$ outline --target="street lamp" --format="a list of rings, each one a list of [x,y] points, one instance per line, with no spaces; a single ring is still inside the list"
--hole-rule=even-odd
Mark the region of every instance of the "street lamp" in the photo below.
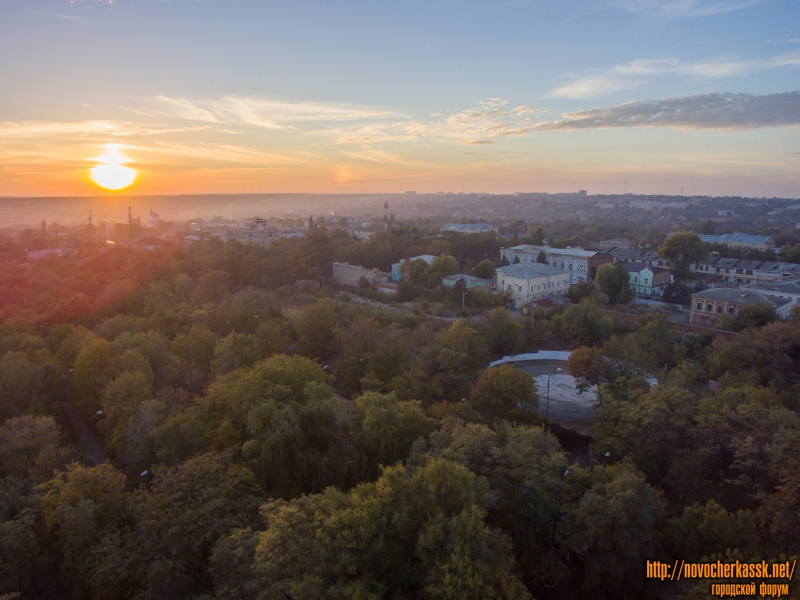
[[[547,389],[546,412],[546,425],[549,426],[549,400],[550,378],[550,373],[548,373],[547,380]],[[557,368],[556,372],[560,372],[564,369],[560,368]]]

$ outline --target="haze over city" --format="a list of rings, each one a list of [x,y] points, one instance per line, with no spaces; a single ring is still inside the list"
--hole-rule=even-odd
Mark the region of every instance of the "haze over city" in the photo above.
[[[584,0],[562,3],[520,0],[378,2],[369,0],[270,2],[40,0],[4,2],[0,24],[0,76],[7,84],[0,98],[0,196],[82,196],[120,194],[284,193],[521,192],[563,192],[587,189],[590,194],[671,194],[797,197],[800,186],[800,5],[790,0]]]

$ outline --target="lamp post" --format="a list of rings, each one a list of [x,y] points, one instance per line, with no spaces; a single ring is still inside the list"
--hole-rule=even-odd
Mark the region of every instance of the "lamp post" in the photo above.
[[[547,381],[546,410],[546,424],[549,429],[549,400],[550,378],[550,373],[548,373]],[[556,372],[561,372],[563,368],[557,368]]]

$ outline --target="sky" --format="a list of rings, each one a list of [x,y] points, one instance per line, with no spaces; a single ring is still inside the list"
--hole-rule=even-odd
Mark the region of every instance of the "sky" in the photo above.
[[[347,193],[467,191],[496,193],[587,191],[612,194],[631,193],[800,197],[800,3],[795,0],[191,0],[4,0],[0,9],[0,196],[65,196],[106,194],[88,175],[113,148],[138,175],[134,184],[119,194],[316,192]]]

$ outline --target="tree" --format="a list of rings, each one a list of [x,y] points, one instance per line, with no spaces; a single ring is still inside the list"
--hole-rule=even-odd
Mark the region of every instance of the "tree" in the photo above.
[[[720,321],[719,326],[724,329],[740,332],[748,328],[761,328],[777,319],[775,307],[769,302],[748,305],[743,308],[739,314],[733,317],[726,315]]]
[[[495,268],[494,264],[491,260],[485,259],[477,263],[471,273],[476,277],[486,279],[490,279],[495,276]]]
[[[227,373],[239,368],[253,365],[260,357],[258,338],[256,336],[238,333],[232,333],[225,337],[218,339],[214,351],[214,358],[211,362],[212,372],[219,374]]]
[[[78,597],[86,594],[85,589],[93,563],[92,549],[104,533],[123,516],[127,495],[125,491],[126,480],[124,474],[114,469],[109,463],[89,468],[73,462],[65,472],[56,474],[53,478],[39,487],[42,512],[47,530],[55,537],[60,555],[62,577],[71,584]]]
[[[567,458],[556,438],[539,427],[511,426],[500,421],[492,429],[482,424],[468,424],[453,418],[446,418],[439,431],[430,434],[427,449],[421,445],[415,447],[422,455],[412,452],[408,464],[423,464],[432,458],[441,458],[461,464],[480,477],[486,478],[497,497],[488,512],[488,523],[501,529],[511,536],[523,579],[533,593],[554,587],[567,573],[567,569],[555,550],[557,526],[563,515],[562,503],[572,495],[571,480],[565,480],[564,473],[567,467]]]
[[[130,525],[118,532],[109,530],[96,548],[96,556],[90,578],[94,594],[100,597],[116,597],[120,589],[133,596],[156,598],[184,598],[213,591],[208,571],[208,562],[217,540],[237,529],[256,525],[259,489],[254,474],[247,468],[233,462],[231,453],[211,453],[192,458],[173,468],[154,467],[152,484],[133,493],[127,505]]]
[[[427,283],[429,287],[435,288],[441,285],[441,278],[450,275],[458,273],[458,267],[455,257],[448,255],[444,255],[435,257],[426,271]]]
[[[502,308],[495,308],[487,313],[476,325],[477,329],[486,340],[491,357],[498,358],[519,353],[522,349],[524,344],[523,327],[519,320],[513,317],[509,311]]]
[[[0,470],[4,475],[28,480],[35,484],[48,480],[54,472],[67,462],[70,451],[60,446],[61,430],[53,417],[20,416],[8,419],[0,427]]]
[[[423,597],[446,600],[494,598],[508,600],[530,599],[530,595],[513,573],[514,562],[507,537],[484,523],[485,509],[489,499],[485,484],[463,466],[441,459],[434,459],[411,473],[401,466],[386,468],[378,481],[359,485],[348,494],[331,489],[320,495],[302,497],[291,502],[269,502],[262,510],[268,529],[260,535],[253,568],[267,597],[282,594],[294,597],[380,598],[390,594],[405,597]]]
[[[470,388],[478,376],[479,372],[488,363],[488,349],[484,338],[474,329],[464,321],[458,321],[440,336],[435,351],[434,361],[435,377],[440,383],[447,399],[451,401],[457,401],[466,396]]]
[[[327,359],[332,355],[336,338],[334,324],[335,313],[330,303],[322,301],[318,301],[302,308],[293,318],[292,325],[297,337],[298,348],[301,354],[313,358]]]
[[[658,249],[659,256],[671,260],[678,274],[684,277],[688,275],[690,265],[699,261],[705,258],[708,252],[708,248],[698,235],[691,233],[677,233],[667,237]]]
[[[531,376],[508,365],[502,365],[484,370],[471,392],[470,401],[476,409],[498,417],[506,415],[518,408],[525,410],[538,406],[538,398],[533,380]]]
[[[540,250],[539,254],[537,255],[536,262],[540,264],[547,264],[547,256],[544,250]]]
[[[435,428],[435,422],[423,414],[419,402],[399,401],[394,394],[367,393],[354,400],[354,409],[351,421],[347,426],[347,440],[358,452],[352,468],[354,480],[358,482],[374,478],[378,476],[382,467],[393,465],[405,458],[414,443],[417,439],[430,433]]]
[[[667,527],[668,537],[676,556],[686,557],[686,561],[698,561],[713,554],[723,554],[728,550],[740,550],[747,556],[754,556],[758,546],[755,520],[752,512],[741,510],[735,513],[730,513],[713,500],[709,500],[703,507],[698,502],[685,508],[682,515],[671,520]]]
[[[152,398],[151,387],[145,375],[139,372],[125,372],[109,383],[102,396],[103,417],[97,426],[106,438],[107,446],[113,449],[118,458],[124,455],[127,445],[127,438],[126,431],[129,419],[135,414],[142,403]]]
[[[583,580],[583,592],[587,597],[606,598],[638,597],[645,584],[643,564],[657,549],[659,523],[663,515],[662,501],[655,490],[645,482],[645,477],[630,464],[619,463],[613,466],[595,467],[592,474],[594,481],[563,523],[561,532],[568,547],[576,549],[586,555],[586,563]]]
[[[613,265],[603,264],[597,270],[595,278],[600,291],[607,295],[609,300],[609,304],[624,304],[629,302],[633,295],[630,289],[629,278],[629,273],[623,263],[616,263]]]
[[[589,300],[585,300],[578,304],[571,306],[553,318],[553,324],[569,343],[575,346],[581,345],[592,346],[610,337],[613,332],[614,326],[613,320],[598,307]]]

